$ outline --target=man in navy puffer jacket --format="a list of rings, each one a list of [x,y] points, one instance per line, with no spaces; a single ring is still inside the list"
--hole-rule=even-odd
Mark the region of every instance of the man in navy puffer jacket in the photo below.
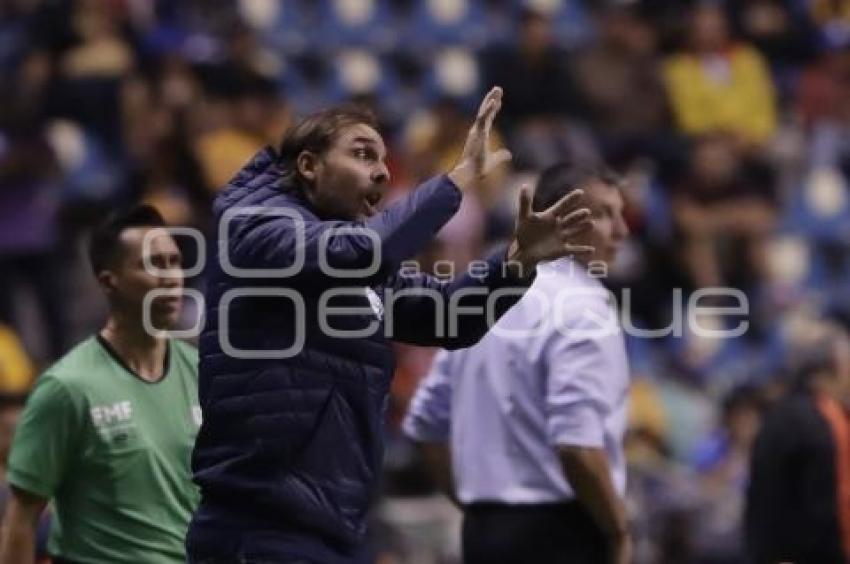
[[[203,498],[189,530],[187,545],[191,563],[351,563],[368,561],[364,544],[365,516],[376,485],[383,449],[382,425],[394,363],[390,340],[451,348],[470,346],[480,339],[492,322],[517,301],[528,285],[538,262],[589,250],[570,243],[588,224],[588,210],[578,207],[580,194],[568,197],[543,213],[532,213],[527,189],[522,193],[515,237],[509,248],[481,262],[463,278],[448,283],[402,267],[402,262],[415,256],[458,209],[463,191],[511,157],[507,150],[488,150],[490,127],[501,105],[502,89],[494,88],[483,100],[458,165],[449,173],[429,180],[380,213],[375,209],[389,181],[384,144],[370,114],[353,108],[334,108],[306,118],[288,131],[278,152],[267,147],[243,168],[214,202],[219,241],[211,256],[206,295],[206,325],[200,341],[200,398],[204,418],[193,455],[193,470]]]

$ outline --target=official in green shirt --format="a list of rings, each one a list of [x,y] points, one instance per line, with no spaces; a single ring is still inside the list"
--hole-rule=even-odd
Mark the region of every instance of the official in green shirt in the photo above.
[[[13,494],[5,517],[0,555],[0,564],[32,563],[35,523],[49,500],[53,503],[53,519],[48,548],[56,561],[84,564],[174,564],[185,562],[184,537],[199,496],[190,476],[190,456],[201,417],[197,396],[197,351],[192,346],[150,330],[172,328],[180,315],[183,284],[182,257],[160,214],[150,206],[139,206],[95,229],[89,248],[92,267],[110,305],[110,316],[100,333],[82,342],[40,376],[28,400],[13,439],[7,475]],[[148,331],[144,326],[145,296],[154,289],[161,295],[149,301]]]

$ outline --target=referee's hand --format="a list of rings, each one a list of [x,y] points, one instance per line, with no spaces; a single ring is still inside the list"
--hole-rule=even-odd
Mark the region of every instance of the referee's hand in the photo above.
[[[503,92],[500,87],[494,86],[485,96],[480,104],[476,118],[469,131],[459,162],[452,171],[448,173],[449,178],[462,190],[466,190],[476,182],[487,176],[490,172],[499,166],[511,160],[511,153],[506,148],[491,151],[489,147],[492,124],[501,107]]]

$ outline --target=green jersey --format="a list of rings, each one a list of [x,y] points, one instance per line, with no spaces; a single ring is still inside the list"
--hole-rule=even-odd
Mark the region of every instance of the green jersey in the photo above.
[[[197,350],[178,340],[169,340],[163,378],[155,382],[145,381],[130,370],[101,338],[93,337],[81,343],[39,377],[16,430],[8,462],[8,481],[15,487],[53,501],[54,515],[48,547],[52,555],[87,564],[157,564],[186,562],[184,540],[190,519],[198,501],[198,492],[191,481],[190,456],[201,419],[197,393]]]

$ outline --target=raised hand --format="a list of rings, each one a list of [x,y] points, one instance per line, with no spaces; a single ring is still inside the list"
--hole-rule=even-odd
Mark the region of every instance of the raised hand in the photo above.
[[[511,153],[506,149],[501,149],[494,151],[489,150],[490,137],[493,121],[501,107],[503,92],[501,88],[497,86],[491,89],[482,100],[475,120],[469,131],[460,160],[452,171],[448,173],[449,178],[461,189],[465,190],[477,181],[486,176],[494,169],[511,159]]]
[[[527,277],[532,273],[539,262],[553,260],[566,256],[592,253],[595,249],[591,246],[580,244],[581,235],[591,227],[590,210],[582,206],[583,190],[575,190],[566,195],[545,211],[533,213],[530,187],[524,186],[520,192],[519,207],[516,224],[515,236],[508,253],[508,260],[519,263],[521,267],[520,277]]]

